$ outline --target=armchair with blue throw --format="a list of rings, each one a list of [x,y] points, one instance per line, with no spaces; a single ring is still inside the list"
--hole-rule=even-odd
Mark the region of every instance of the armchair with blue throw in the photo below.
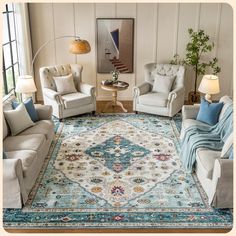
[[[180,156],[182,160],[183,165],[187,171],[195,171],[198,178],[209,199],[209,204],[217,208],[233,208],[233,126],[233,101],[227,96],[225,96],[220,99],[219,103],[222,107],[219,113],[219,117],[216,124],[212,125],[200,121],[199,114],[200,105],[185,105],[182,110],[183,119],[182,123],[181,136],[180,136],[182,144]]]

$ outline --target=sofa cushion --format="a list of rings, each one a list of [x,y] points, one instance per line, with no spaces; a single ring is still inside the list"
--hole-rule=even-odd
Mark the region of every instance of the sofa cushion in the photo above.
[[[34,125],[34,123],[31,119],[26,109],[24,104],[20,104],[15,110],[12,110],[4,111],[4,113],[6,120],[10,127],[11,133],[12,135],[16,135],[22,131]]]
[[[168,94],[166,93],[149,93],[139,96],[139,103],[145,105],[155,106],[162,107],[166,107],[167,105],[168,98]]]
[[[228,96],[223,96],[220,100],[219,102],[223,102],[224,103],[223,107],[219,116],[219,120],[221,120],[223,118],[224,114],[228,107],[228,106],[232,104],[232,99]]]
[[[34,160],[37,156],[37,152],[32,150],[19,150],[17,151],[11,151],[6,153],[9,160],[10,159],[21,159],[22,162],[23,172],[28,171],[26,170],[30,167]]]
[[[68,94],[62,96],[62,98],[64,102],[65,108],[74,108],[87,105],[92,103],[91,96],[78,92],[74,93]]]
[[[41,134],[31,134],[27,135],[9,136],[3,141],[4,150],[7,152],[21,150],[32,150],[37,151],[43,144],[46,140],[45,135]]]
[[[37,134],[41,134],[45,135],[46,139],[50,138],[49,137],[50,132],[51,133],[50,131],[54,128],[54,124],[53,121],[49,120],[41,120],[37,122],[36,122],[34,126],[29,128],[24,131],[20,133],[20,135]]]
[[[221,151],[215,151],[208,149],[202,148],[198,148],[196,152],[196,160],[198,167],[196,168],[201,168],[201,173],[203,173],[206,178],[211,179],[212,179],[213,170],[215,161],[216,159],[220,158]]]
[[[32,97],[29,98],[25,101],[23,102],[28,113],[32,121],[35,122],[39,120],[38,115],[33,102]],[[12,105],[13,109],[16,109],[19,105],[20,103],[16,101],[12,101]]]

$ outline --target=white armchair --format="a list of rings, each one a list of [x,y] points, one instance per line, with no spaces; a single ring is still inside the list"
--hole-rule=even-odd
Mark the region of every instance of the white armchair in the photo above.
[[[139,86],[134,87],[134,92],[133,107],[134,111],[139,112],[137,111],[143,112],[165,116],[173,117],[176,113],[180,111],[184,103],[184,82],[185,68],[180,65],[162,64],[150,63],[144,66],[145,82]],[[166,94],[167,93],[162,93],[152,92],[152,89],[154,81],[154,77],[156,74],[172,76],[175,75],[176,77],[171,89],[170,93]]]
[[[40,68],[40,77],[42,88],[44,104],[53,106],[53,115],[60,119],[72,116],[90,112],[95,112],[96,108],[95,87],[88,84],[82,83],[82,74],[83,66],[76,64],[68,64],[66,65],[52,66]],[[78,92],[62,95],[56,91],[56,86],[54,81],[53,76],[63,76],[71,74],[72,73],[74,81],[75,87]]]

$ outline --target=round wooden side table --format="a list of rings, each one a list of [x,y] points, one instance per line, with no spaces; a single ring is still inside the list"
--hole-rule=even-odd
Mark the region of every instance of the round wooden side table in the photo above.
[[[110,106],[114,107],[117,106],[121,107],[124,112],[127,112],[127,108],[126,110],[123,105],[120,101],[117,100],[117,95],[118,91],[126,90],[128,88],[129,84],[125,82],[121,81],[118,81],[117,83],[110,85],[105,85],[101,84],[101,88],[104,90],[113,92],[112,93],[112,101],[108,102],[103,110],[103,112]],[[122,86],[119,86],[118,84],[119,82],[122,83]]]

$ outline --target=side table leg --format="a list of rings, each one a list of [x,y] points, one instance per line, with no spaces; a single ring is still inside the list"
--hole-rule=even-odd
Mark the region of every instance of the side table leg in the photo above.
[[[116,101],[116,105],[121,107],[121,108],[124,112],[128,112],[127,109],[125,109],[123,105],[120,101]]]

